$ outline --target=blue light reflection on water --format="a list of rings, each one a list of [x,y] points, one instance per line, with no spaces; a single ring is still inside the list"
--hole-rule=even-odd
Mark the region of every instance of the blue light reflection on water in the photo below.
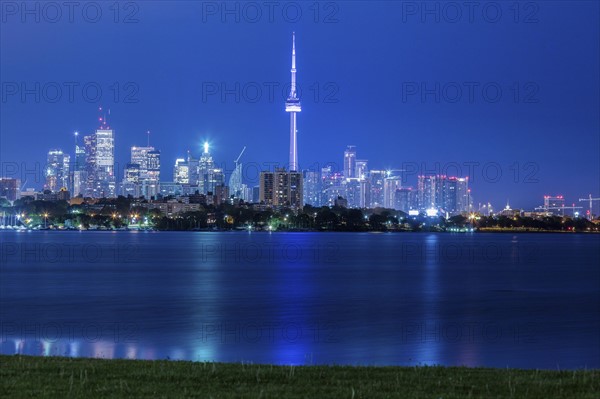
[[[436,234],[215,233],[32,232],[28,235],[2,231],[3,252],[0,279],[0,352],[109,358],[176,359],[287,364],[319,364],[323,363],[397,365],[428,364],[538,368],[600,368],[600,304],[599,237],[582,235]],[[65,242],[73,251],[65,252]]]

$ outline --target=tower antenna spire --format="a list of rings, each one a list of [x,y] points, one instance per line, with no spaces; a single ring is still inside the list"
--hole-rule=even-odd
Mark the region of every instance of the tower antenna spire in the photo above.
[[[290,112],[290,141],[289,164],[289,171],[298,171],[297,131],[297,118],[296,113],[301,111],[300,99],[298,97],[296,83],[296,62],[295,39],[295,31],[292,34],[292,56],[291,79],[290,93],[286,101],[286,112]]]

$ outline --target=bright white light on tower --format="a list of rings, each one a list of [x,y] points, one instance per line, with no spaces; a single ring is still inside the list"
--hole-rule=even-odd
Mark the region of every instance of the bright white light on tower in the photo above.
[[[204,145],[204,152],[207,153],[209,152],[209,146],[208,142],[205,142]]]

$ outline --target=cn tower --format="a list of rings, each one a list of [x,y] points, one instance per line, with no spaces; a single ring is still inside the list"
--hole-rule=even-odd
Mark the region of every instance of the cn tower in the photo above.
[[[292,39],[292,60],[290,93],[286,101],[285,110],[290,113],[290,140],[289,163],[289,171],[298,171],[297,131],[297,113],[301,111],[300,99],[298,97],[296,87],[296,71],[295,48],[295,32],[293,32]]]

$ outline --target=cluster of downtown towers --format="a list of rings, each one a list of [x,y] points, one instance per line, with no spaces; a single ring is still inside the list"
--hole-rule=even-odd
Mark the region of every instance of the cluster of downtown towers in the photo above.
[[[68,191],[74,196],[98,198],[121,195],[160,201],[167,196],[182,197],[197,194],[209,196],[217,203],[240,200],[269,206],[299,208],[306,204],[314,206],[341,206],[355,208],[373,208],[382,207],[408,212],[412,211],[443,212],[447,214],[457,214],[473,210],[467,178],[433,175],[419,176],[416,191],[411,187],[404,186],[400,171],[388,170],[369,170],[367,161],[357,159],[356,146],[348,146],[344,153],[342,172],[332,165],[314,170],[299,171],[297,140],[297,114],[302,110],[296,90],[296,72],[295,35],[292,39],[292,60],[290,93],[286,101],[285,109],[290,115],[290,137],[289,170],[282,168],[261,172],[259,185],[250,187],[243,183],[243,168],[238,159],[226,185],[224,169],[217,167],[209,151],[208,143],[204,143],[204,151],[198,159],[188,152],[187,158],[176,159],[172,181],[160,181],[160,151],[151,146],[131,148],[131,162],[124,167],[122,180],[117,183],[114,155],[114,135],[104,114],[99,117],[100,125],[96,132],[83,138],[83,146],[76,141],[74,163],[70,162],[70,156],[60,150],[49,150],[47,161],[45,189],[53,192]]]

